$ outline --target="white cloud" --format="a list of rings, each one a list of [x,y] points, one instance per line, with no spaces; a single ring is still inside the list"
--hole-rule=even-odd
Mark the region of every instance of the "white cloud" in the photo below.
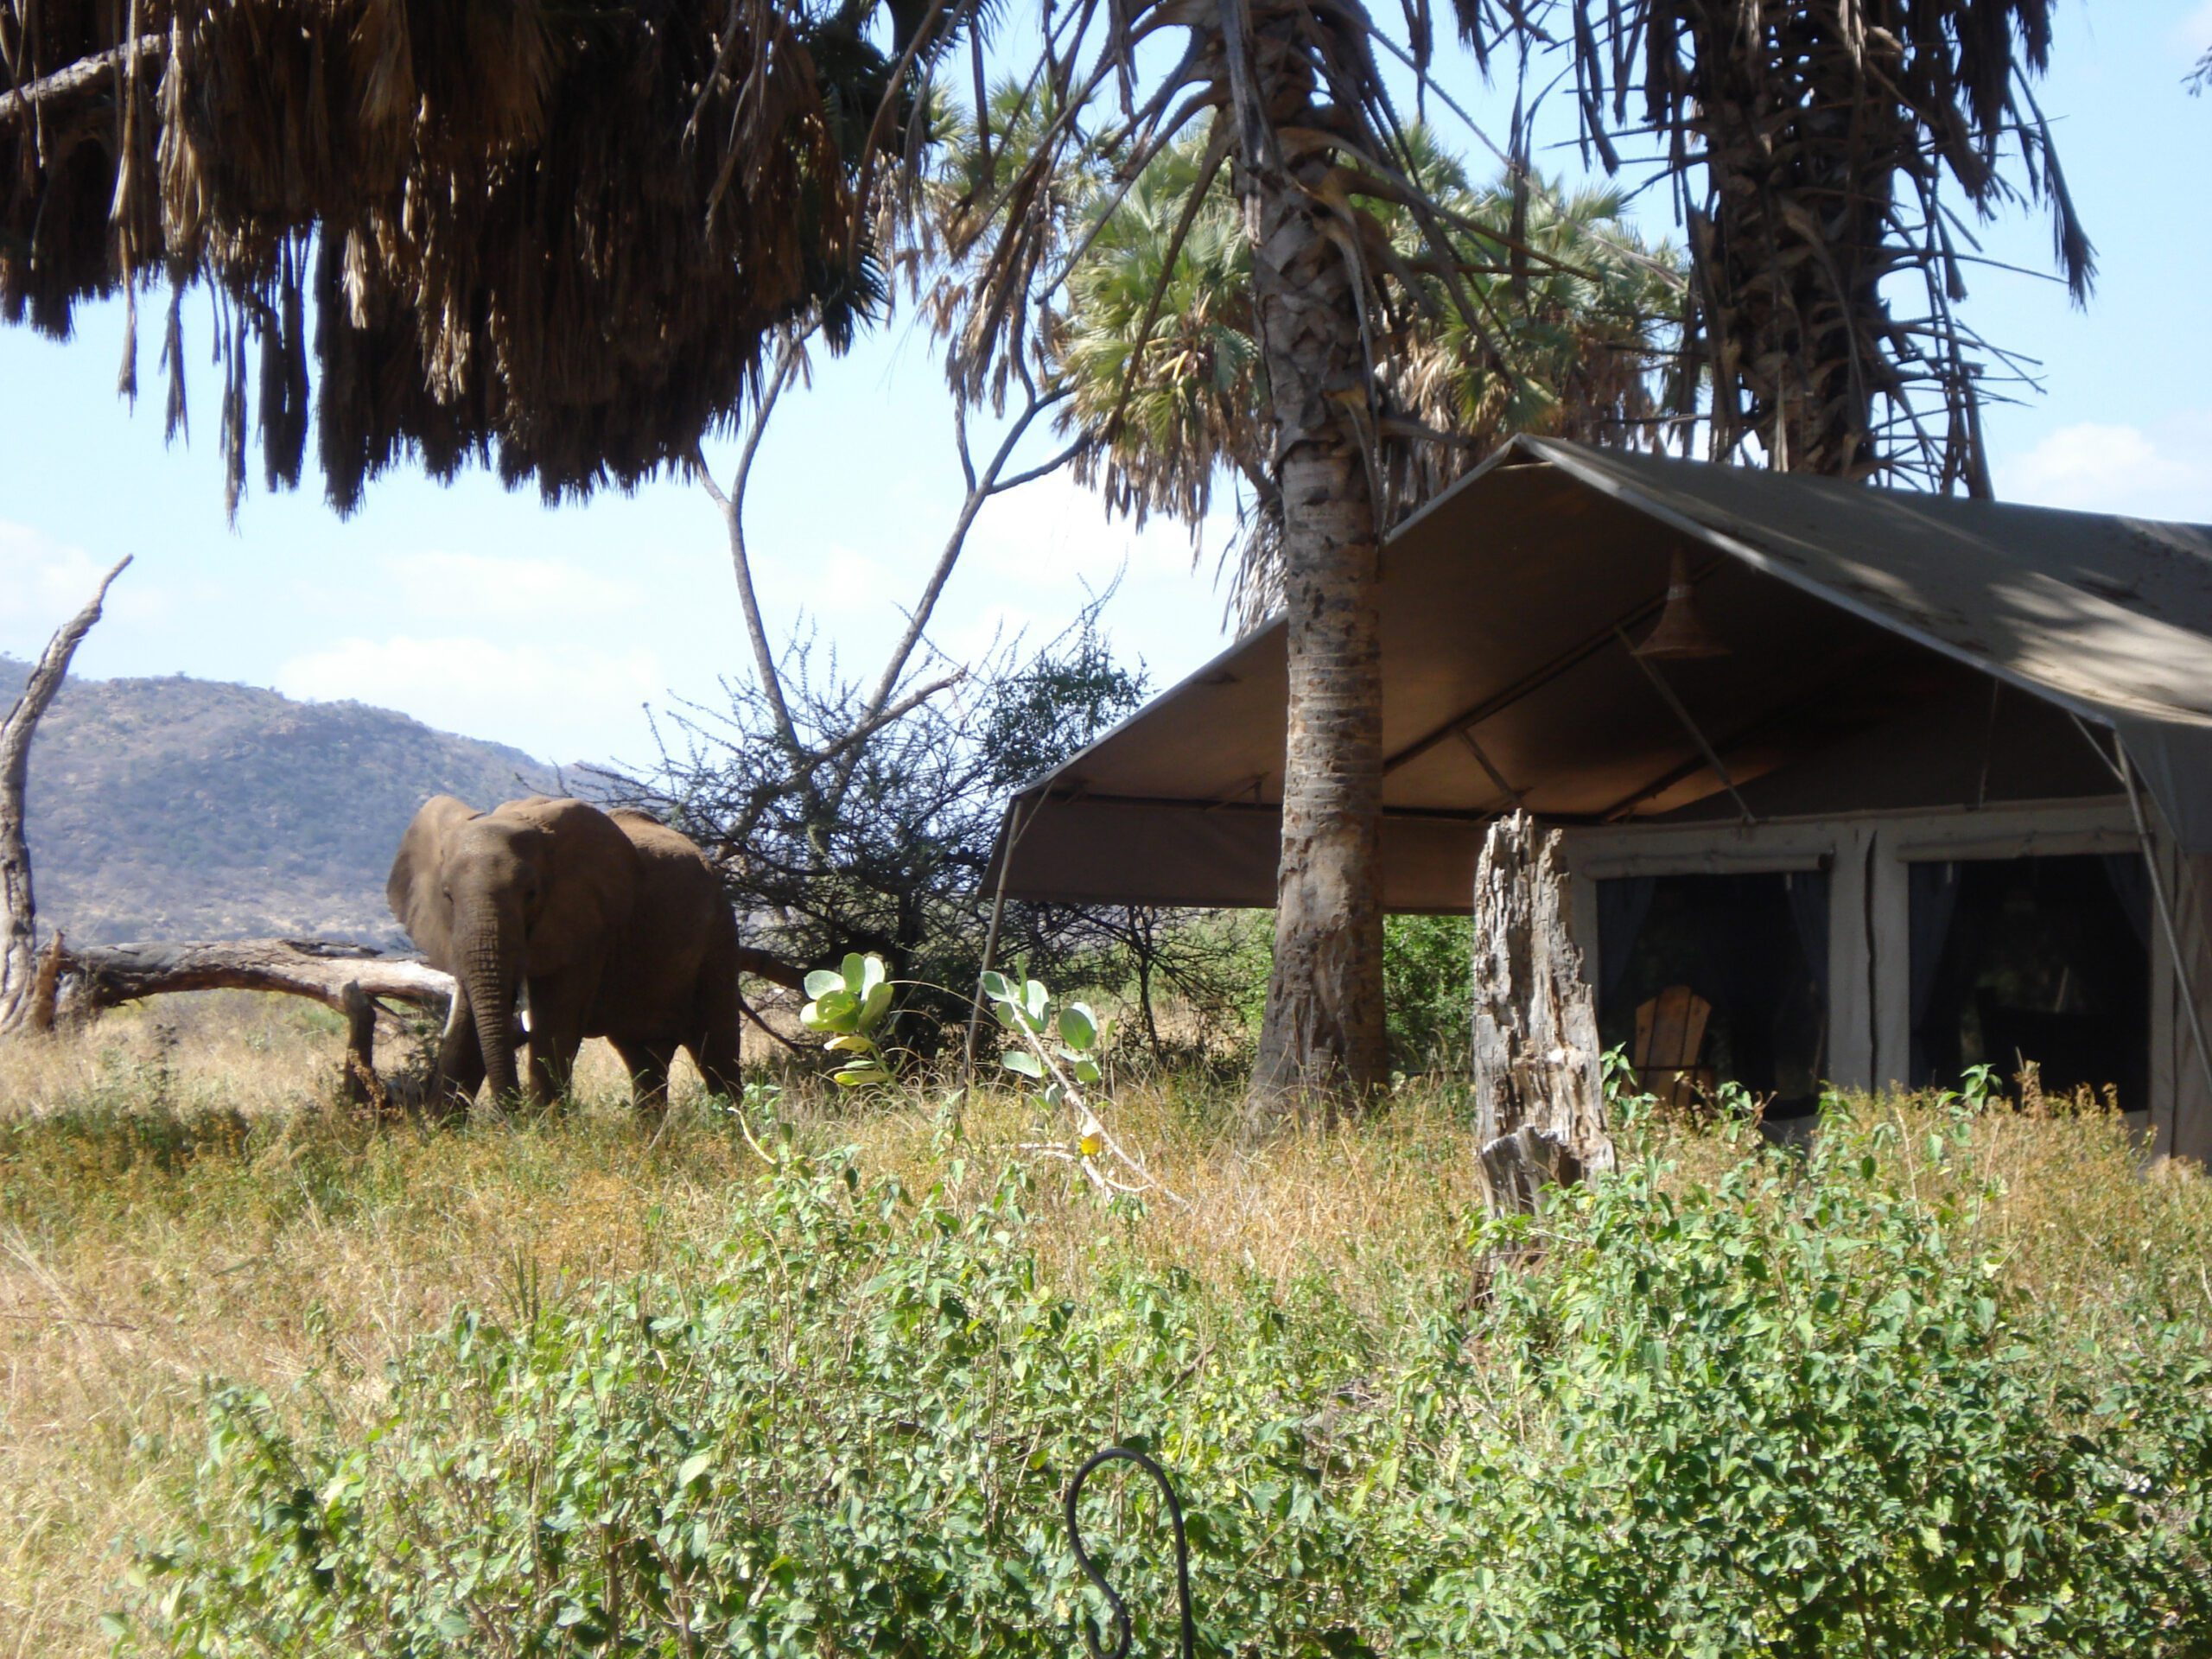
[[[2171,34],[2172,41],[2192,63],[2212,46],[2212,0],[2203,1],[2174,26]]]
[[[92,595],[112,561],[100,561],[81,547],[67,544],[35,528],[0,519],[0,648],[31,655],[42,649],[53,632],[78,611]],[[143,581],[143,573],[135,570],[124,575],[103,607],[108,615],[142,618],[161,609],[156,592]]]
[[[545,760],[566,762],[638,750],[645,732],[638,705],[663,696],[668,680],[656,655],[647,651],[615,652],[572,645],[505,644],[479,638],[399,636],[378,640],[353,638],[289,659],[272,677],[276,690],[309,701],[351,699],[401,710],[438,729],[464,732],[517,745]]]
[[[1140,531],[1127,518],[1109,516],[1103,499],[1064,472],[1017,489],[988,503],[971,530],[963,562],[997,582],[1041,588],[1064,588],[1079,593],[1081,581],[1100,588],[1125,564],[1131,582],[1190,577],[1193,565],[1190,531],[1181,524],[1155,516]],[[1205,527],[1208,546],[1217,545],[1226,532],[1211,521]]]
[[[2021,455],[1998,467],[1999,494],[2005,499],[2045,505],[2196,522],[2212,522],[2212,454],[2205,441],[2212,436],[2212,416],[2168,421],[2152,431],[2132,424],[2084,423],[2059,428]]]
[[[901,574],[884,560],[836,543],[798,558],[786,558],[755,563],[755,587],[764,606],[786,611],[801,611],[817,618],[865,616],[879,613],[895,620],[900,608],[915,601],[924,575]],[[772,638],[777,630],[774,618],[768,620]]]
[[[478,618],[589,620],[633,608],[642,601],[639,587],[559,559],[425,550],[401,554],[390,560],[390,572],[410,611],[467,624]]]

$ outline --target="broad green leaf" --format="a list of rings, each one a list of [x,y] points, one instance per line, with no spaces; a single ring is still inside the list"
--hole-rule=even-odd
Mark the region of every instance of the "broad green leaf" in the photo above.
[[[1103,1070],[1095,1060],[1084,1057],[1074,1060],[1072,1070],[1078,1081],[1087,1084],[1096,1084],[1103,1080]]]
[[[887,970],[881,957],[870,953],[864,960],[861,994],[864,999],[874,993],[877,988],[885,984],[887,980]]]
[[[1004,976],[995,970],[988,970],[980,976],[980,987],[984,996],[994,1002],[1011,1003],[1016,1001],[1017,995],[1014,986]]]
[[[893,995],[893,986],[880,977],[868,991],[859,1009],[857,1021],[860,1030],[870,1031],[881,1021],[890,1007]]]
[[[834,1037],[825,1046],[830,1051],[842,1052],[864,1053],[874,1051],[874,1044],[868,1037],[857,1033],[849,1033]]]
[[[713,1454],[708,1452],[701,1452],[688,1458],[679,1465],[677,1475],[677,1487],[680,1490],[689,1487],[702,1477],[712,1465],[715,1460]]]
[[[847,953],[842,963],[842,976],[845,988],[857,1001],[866,995],[868,963],[865,958],[858,953]]]
[[[853,1029],[859,1010],[857,1001],[842,989],[818,999],[802,1010],[802,1022],[808,1029],[846,1032]]]
[[[833,991],[843,989],[845,982],[842,974],[828,969],[815,969],[804,976],[804,987],[809,998],[818,998]]]
[[[1084,1002],[1070,1002],[1060,1010],[1058,1028],[1061,1038],[1070,1047],[1079,1051],[1090,1049],[1094,1044],[1098,1035],[1097,1020],[1092,1010]]]
[[[832,1073],[832,1080],[842,1087],[851,1088],[891,1081],[890,1072],[879,1065],[855,1062]]]
[[[1020,1075],[1035,1079],[1042,1079],[1046,1074],[1044,1066],[1035,1055],[1025,1049],[1014,1049],[1007,1052],[1002,1058],[1006,1068]]]
[[[1023,1001],[1025,1010],[1033,1023],[1041,1028],[1047,1018],[1051,1004],[1050,992],[1040,982],[1030,980],[1026,982]]]

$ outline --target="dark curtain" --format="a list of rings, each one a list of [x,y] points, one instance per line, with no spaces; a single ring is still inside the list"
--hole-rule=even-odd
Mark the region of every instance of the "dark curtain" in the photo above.
[[[2100,861],[2129,924],[2139,943],[2147,949],[2151,942],[2152,894],[2147,861],[2141,853],[2105,855]]]
[[[1932,1069],[1922,1031],[1936,992],[1939,969],[1959,900],[1959,868],[1955,862],[1914,862],[1908,867],[1909,898],[1910,1001],[1911,1021],[1911,1086],[1919,1087],[1929,1084]]]
[[[1825,1013],[1829,1005],[1830,882],[1826,870],[1789,872],[1784,879],[1791,912],[1806,963],[1818,995],[1818,1007]]]
[[[1831,1010],[1829,946],[1831,921],[1829,875],[1826,869],[1789,873],[1785,877],[1786,893],[1797,938],[1814,988],[1819,1039],[1814,1060],[1815,1072],[1824,1071],[1827,1065],[1826,1044]]]
[[[1649,875],[1600,880],[1596,883],[1600,982],[1599,988],[1601,1005],[1608,1001],[1625,975],[1636,942],[1649,913],[1656,891],[1656,879]]]

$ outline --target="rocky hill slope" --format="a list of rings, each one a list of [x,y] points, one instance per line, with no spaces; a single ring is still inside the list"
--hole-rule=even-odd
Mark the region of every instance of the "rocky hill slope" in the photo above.
[[[68,681],[41,726],[30,758],[28,824],[40,919],[79,942],[318,935],[391,945],[402,941],[384,900],[385,878],[404,824],[428,796],[448,791],[481,806],[555,787],[553,771],[518,750],[434,731],[406,715],[357,703],[300,703],[270,690],[175,677]],[[0,709],[12,703],[26,679],[26,664],[0,658]]]

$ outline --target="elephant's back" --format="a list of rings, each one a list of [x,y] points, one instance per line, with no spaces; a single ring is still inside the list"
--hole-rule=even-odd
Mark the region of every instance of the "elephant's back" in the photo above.
[[[643,813],[619,810],[608,815],[635,849],[640,866],[639,898],[631,925],[619,942],[598,1002],[597,1034],[670,1039],[683,1033],[691,1022],[702,976],[719,971],[735,944],[734,912],[712,865],[692,840]]]

